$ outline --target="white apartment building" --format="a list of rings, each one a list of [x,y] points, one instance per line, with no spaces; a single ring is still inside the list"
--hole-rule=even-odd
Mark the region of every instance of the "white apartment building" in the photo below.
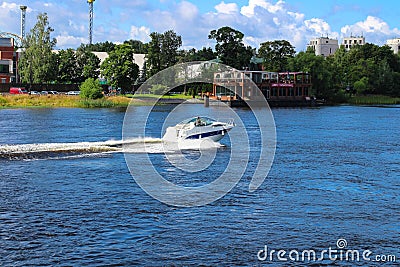
[[[344,37],[342,43],[342,44],[346,50],[350,50],[353,46],[360,45],[360,46],[365,44],[365,37],[361,36],[352,36],[348,37]]]
[[[398,54],[400,49],[400,38],[394,38],[396,39],[391,39],[387,40],[386,45],[387,45],[392,49],[395,54]]]
[[[319,37],[321,38],[316,38],[311,40],[307,46],[307,48],[311,48],[315,53],[315,55],[321,55],[325,57],[329,56],[334,54],[339,47],[337,39],[331,39],[327,37]]]

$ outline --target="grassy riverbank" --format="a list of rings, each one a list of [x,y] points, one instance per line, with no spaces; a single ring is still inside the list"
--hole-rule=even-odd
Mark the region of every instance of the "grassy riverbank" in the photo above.
[[[400,104],[400,98],[393,97],[381,95],[370,95],[366,96],[354,96],[350,98],[346,101],[350,104],[355,105],[391,105]]]
[[[4,96],[0,96],[0,108],[43,108],[60,107],[83,108],[99,108],[122,107],[127,107],[132,99],[126,97],[120,96],[113,96],[95,100],[87,100],[83,99],[78,96],[56,95],[8,95]],[[140,105],[140,102],[137,101],[137,104]]]
[[[180,94],[166,94],[161,97],[162,99],[190,99],[194,97],[190,95]],[[128,95],[126,96],[131,97],[135,99],[141,99],[152,98],[156,98],[156,99],[160,98],[160,96],[161,95],[149,94],[136,94],[134,95]]]
[[[0,95],[0,108],[50,108],[54,107],[89,108],[102,108],[123,107],[127,107],[129,104],[138,106],[147,105],[154,100],[161,97],[158,95],[148,94],[116,96],[108,96],[101,99],[94,100],[88,99],[83,99],[79,96],[60,95],[58,95]],[[173,94],[169,95],[161,96],[166,101],[170,100],[191,99],[193,96],[186,96],[182,94]]]
[[[0,96],[0,108],[54,108],[59,107],[82,108],[101,108],[126,107],[130,104],[139,106],[144,105],[149,105],[150,99],[159,98],[159,95],[152,95],[147,94],[143,95],[111,96],[95,100],[83,99],[78,96],[56,95],[8,95]],[[400,104],[400,98],[378,95],[369,95],[367,96],[354,96],[346,99],[347,104],[356,105],[389,105]],[[192,99],[192,96],[178,95],[166,95],[161,98],[167,100]]]

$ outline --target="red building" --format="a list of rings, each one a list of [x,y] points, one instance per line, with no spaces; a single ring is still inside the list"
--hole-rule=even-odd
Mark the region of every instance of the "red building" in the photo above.
[[[275,72],[259,71],[248,71],[227,72],[218,72],[214,74],[213,91],[213,97],[222,101],[232,102],[256,98],[257,98],[261,92],[271,106],[302,106],[311,105],[313,99],[311,96],[312,85],[310,77],[310,74],[302,72],[283,72],[279,73]],[[260,90],[254,90],[254,87],[250,86],[250,82],[254,82]]]
[[[16,81],[16,77],[17,55],[14,48],[14,39],[12,38],[0,38],[0,83],[11,83]]]

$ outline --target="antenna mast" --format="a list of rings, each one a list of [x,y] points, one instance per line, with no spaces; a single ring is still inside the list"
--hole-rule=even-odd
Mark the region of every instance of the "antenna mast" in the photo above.
[[[91,46],[92,42],[92,38],[93,26],[93,4],[95,0],[87,0],[87,1],[89,4],[89,43]]]
[[[22,6],[20,6],[21,12],[21,31],[20,33],[22,41],[25,37],[25,21],[27,6],[20,5]]]

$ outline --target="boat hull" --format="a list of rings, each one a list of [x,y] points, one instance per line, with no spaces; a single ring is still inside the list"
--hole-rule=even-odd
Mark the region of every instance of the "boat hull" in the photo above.
[[[194,134],[182,139],[183,140],[204,139],[209,139],[215,142],[217,142],[221,140],[229,130],[230,132],[231,128],[223,128],[225,129],[220,129],[209,132],[198,133]]]
[[[234,126],[220,126],[218,127],[213,127],[209,129],[207,129],[207,131],[193,131],[189,133],[183,132],[182,132],[174,127],[168,127],[165,134],[163,138],[164,141],[175,142],[187,141],[198,140],[210,140],[214,142],[217,142],[221,140],[233,127]]]
[[[163,135],[163,140],[169,142],[194,142],[200,140],[208,140],[213,142],[217,142],[223,138],[235,125],[233,120],[226,122],[220,122],[206,117],[202,117],[198,116],[193,118],[188,119],[172,127],[168,127],[164,136]]]

